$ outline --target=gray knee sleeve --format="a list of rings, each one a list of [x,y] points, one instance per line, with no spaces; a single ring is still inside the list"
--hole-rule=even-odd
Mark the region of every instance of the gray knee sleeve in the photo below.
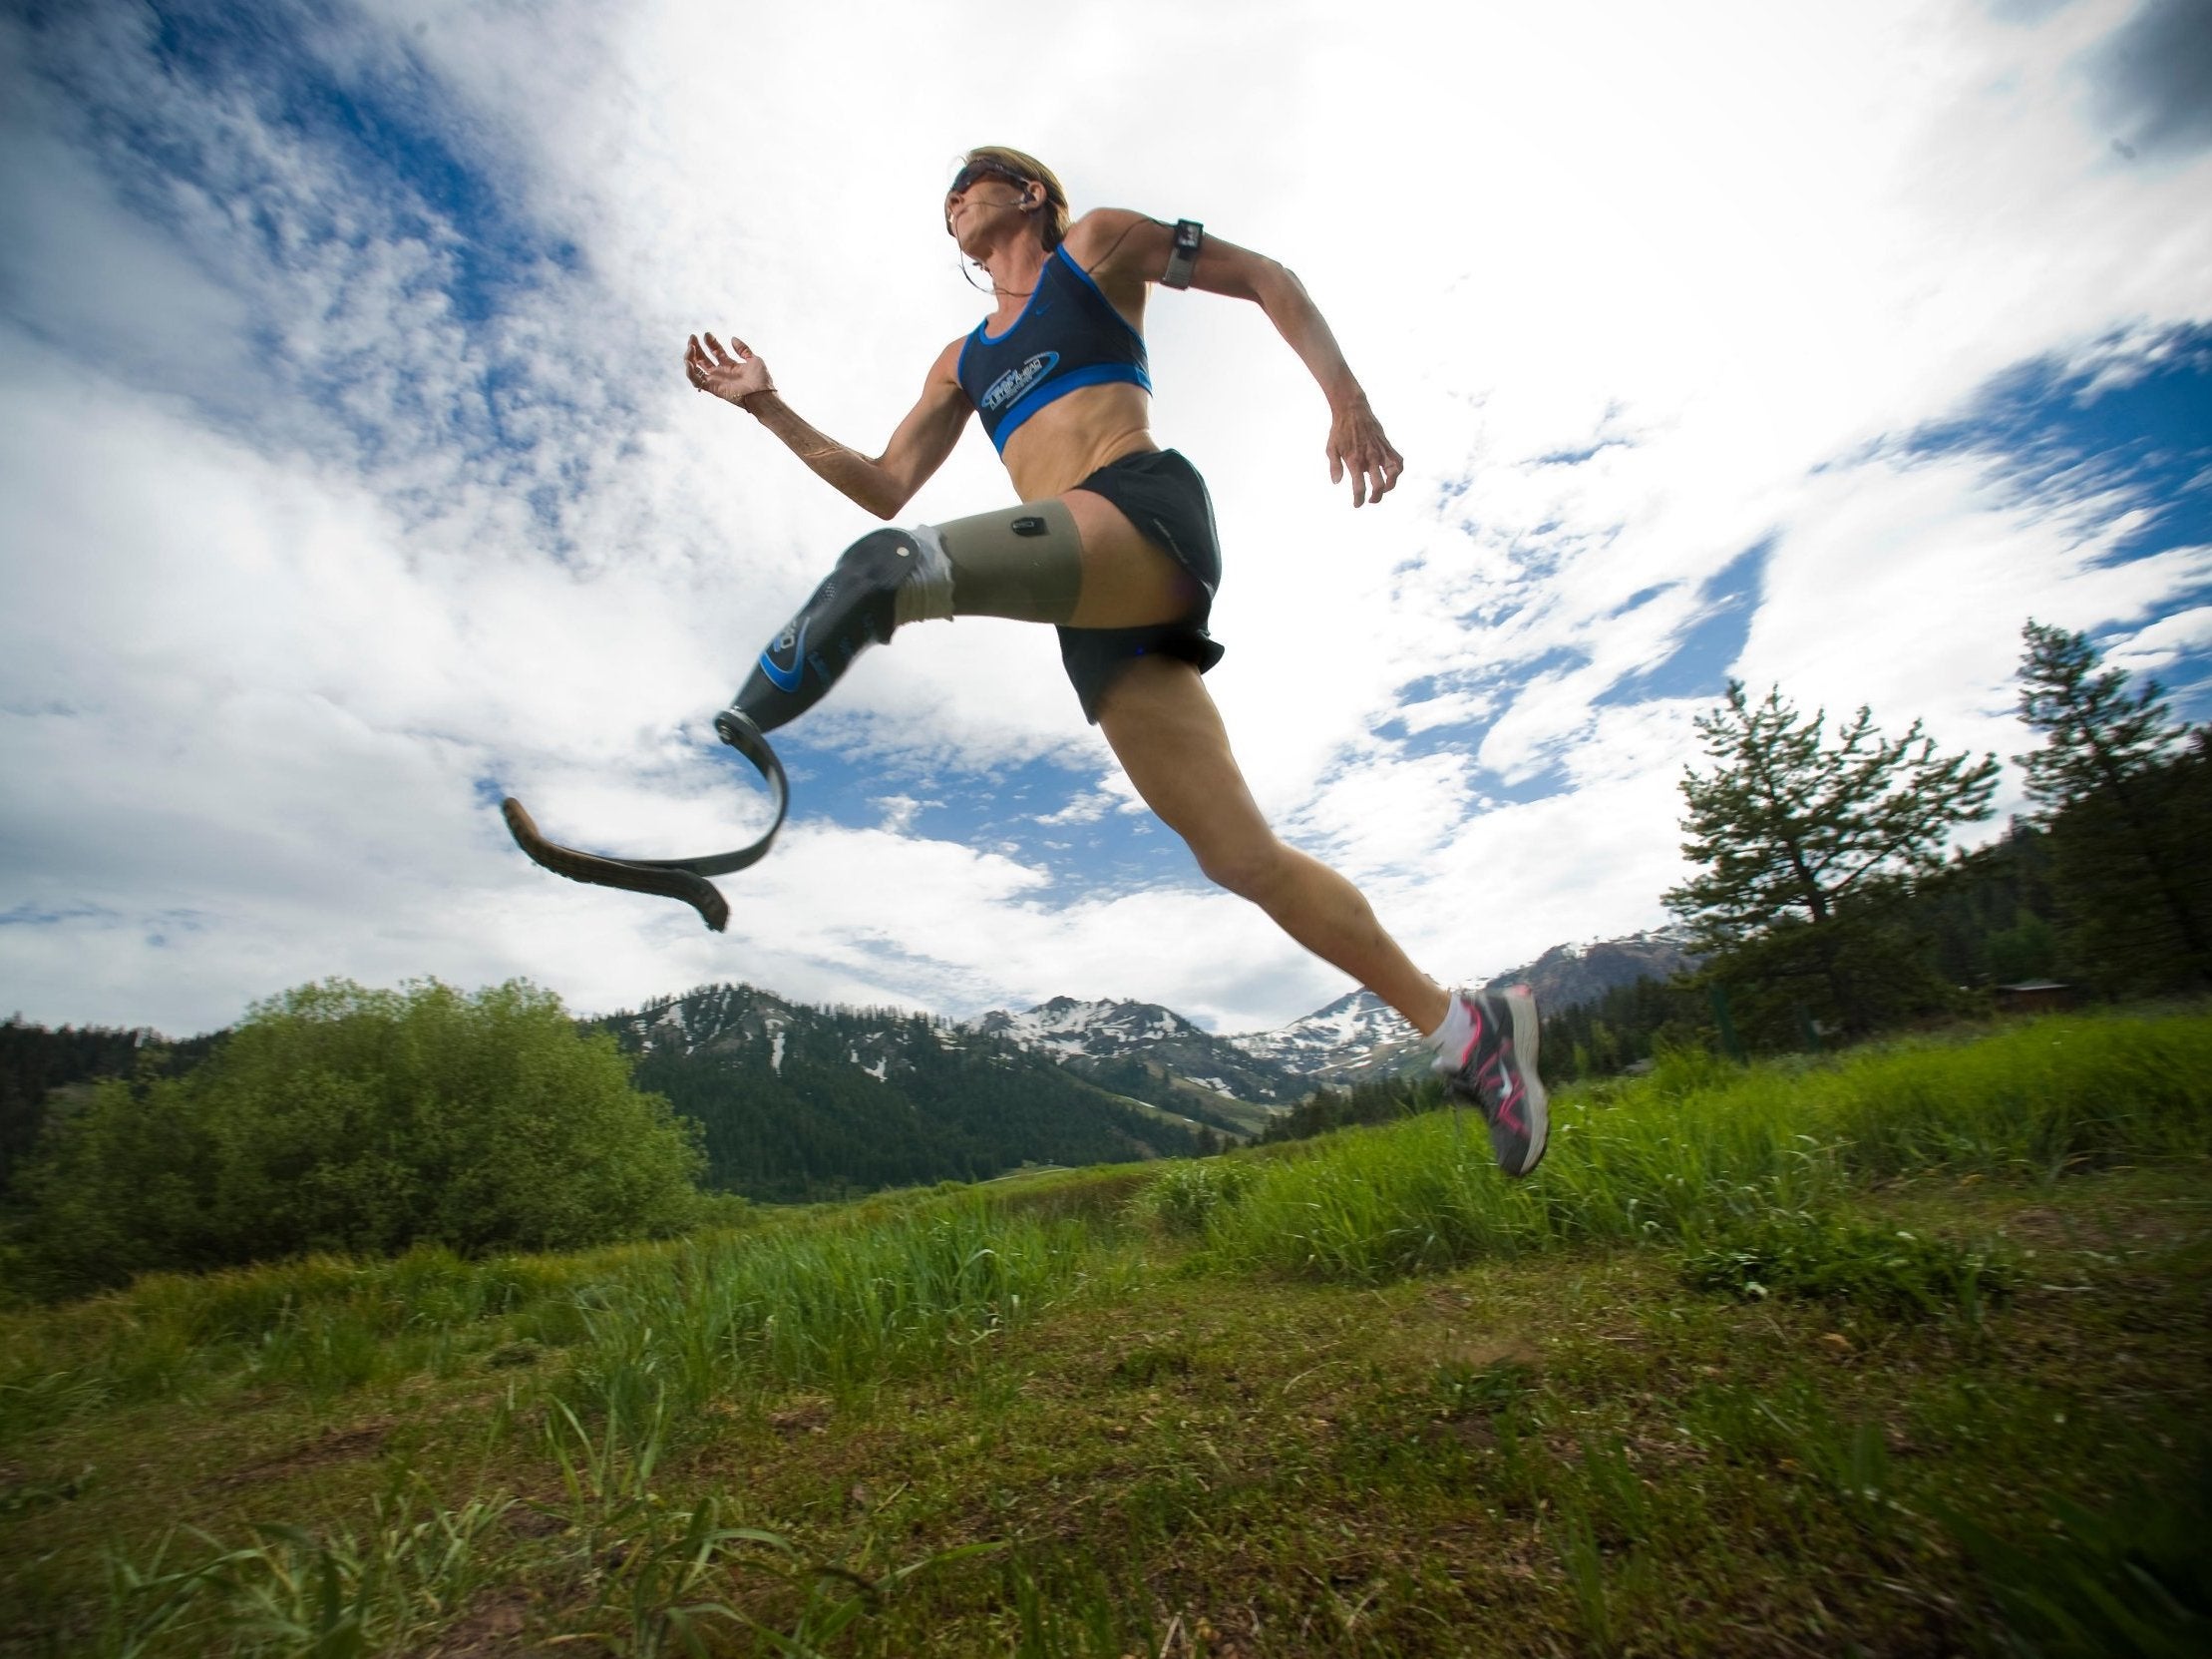
[[[902,622],[926,617],[976,615],[1064,624],[1073,614],[1081,586],[1081,540],[1072,515],[1058,499],[1047,500],[914,530],[922,550],[922,570],[901,590]]]

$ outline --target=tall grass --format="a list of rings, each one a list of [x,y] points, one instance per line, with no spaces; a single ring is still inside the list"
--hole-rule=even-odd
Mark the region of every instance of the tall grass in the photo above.
[[[1826,1067],[1742,1069],[1688,1055],[1632,1084],[1565,1092],[1554,1104],[1550,1159],[1535,1177],[1512,1184],[1498,1175],[1479,1119],[1448,1112],[1336,1137],[1305,1157],[1260,1163],[1258,1179],[1205,1205],[1204,1239],[1217,1262],[1356,1282],[1578,1243],[1633,1240],[1707,1241],[1781,1215],[1819,1214],[1868,1183],[1915,1171],[2038,1177],[2089,1164],[2212,1152],[2212,1021],[2197,1015],[2154,1019],[2080,1018],[2034,1022],[1968,1044],[1904,1045],[1856,1053]]]
[[[117,1553],[109,1558],[106,1603],[95,1650],[114,1659],[174,1653],[301,1654],[347,1656],[394,1650],[453,1618],[497,1573],[504,1544],[500,1524],[513,1503],[504,1497],[478,1498],[455,1510],[408,1492],[374,1499],[367,1526],[318,1536],[289,1524],[260,1524],[253,1544],[225,1548],[203,1533],[188,1534],[199,1555],[188,1563],[173,1529],[144,1564]]]
[[[195,1276],[155,1273],[125,1289],[70,1305],[0,1314],[0,1443],[105,1406],[171,1399],[232,1385],[281,1384],[322,1399],[368,1383],[419,1374],[450,1374],[520,1312],[565,1295],[580,1276],[625,1253],[622,1247],[565,1257],[504,1257],[468,1262],[438,1247],[419,1247],[398,1258],[378,1261],[319,1256]]]
[[[900,1363],[981,1341],[1097,1274],[1095,1234],[1085,1222],[1007,1215],[966,1199],[852,1228],[825,1228],[794,1236],[693,1242],[577,1298],[585,1333],[573,1356],[573,1396],[590,1408],[638,1419],[658,1399],[682,1410],[752,1384],[850,1386]]]
[[[589,1411],[617,1408],[626,1421],[641,1422],[658,1397],[679,1409],[753,1383],[853,1384],[904,1357],[985,1337],[1045,1301],[1115,1270],[1091,1221],[1020,1214],[963,1192],[750,1230],[553,1256],[467,1261],[433,1247],[381,1262],[318,1257],[200,1276],[149,1275],[128,1289],[70,1306],[0,1315],[0,1444],[108,1406],[279,1384],[320,1399],[403,1378],[566,1353],[565,1395]]]

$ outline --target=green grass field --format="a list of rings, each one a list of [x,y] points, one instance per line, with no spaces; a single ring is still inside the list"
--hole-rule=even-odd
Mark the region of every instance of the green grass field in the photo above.
[[[1518,1185],[1495,1173],[1481,1123],[1444,1113],[1204,1162],[1051,1174],[759,1219],[748,1230],[560,1257],[298,1262],[201,1278],[153,1278],[97,1301],[0,1313],[0,1652],[30,1654],[734,1654],[913,1655],[2204,1654],[2212,1628],[2212,1016],[2190,1012],[2033,1023],[1749,1071],[1693,1059],[1561,1097],[1547,1165]]]

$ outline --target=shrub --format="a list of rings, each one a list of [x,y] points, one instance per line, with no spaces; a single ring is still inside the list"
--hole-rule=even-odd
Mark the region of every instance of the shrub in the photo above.
[[[697,1134],[657,1096],[636,1092],[611,1036],[582,1036],[552,994],[518,981],[469,996],[432,981],[392,993],[332,980],[259,1004],[213,1056],[184,1077],[101,1084],[79,1108],[54,1118],[23,1184],[30,1211],[22,1230],[27,1262],[51,1292],[88,1291],[151,1269],[196,1270],[316,1252],[385,1256],[424,1241],[462,1252],[558,1249],[679,1229],[696,1209]]]

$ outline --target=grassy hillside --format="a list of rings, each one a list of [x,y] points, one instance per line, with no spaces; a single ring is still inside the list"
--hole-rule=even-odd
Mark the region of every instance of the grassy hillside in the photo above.
[[[2202,1652],[2212,1628],[2212,1017],[2186,1014],[2057,1022],[1751,1072],[1691,1064],[1561,1099],[1552,1157],[1533,1180],[1508,1186],[1490,1165],[1481,1125],[1444,1113],[1215,1160],[1030,1177],[770,1218],[747,1231],[560,1257],[308,1262],[194,1279],[157,1278],[77,1306],[0,1314],[0,1653],[1350,1654]]]

